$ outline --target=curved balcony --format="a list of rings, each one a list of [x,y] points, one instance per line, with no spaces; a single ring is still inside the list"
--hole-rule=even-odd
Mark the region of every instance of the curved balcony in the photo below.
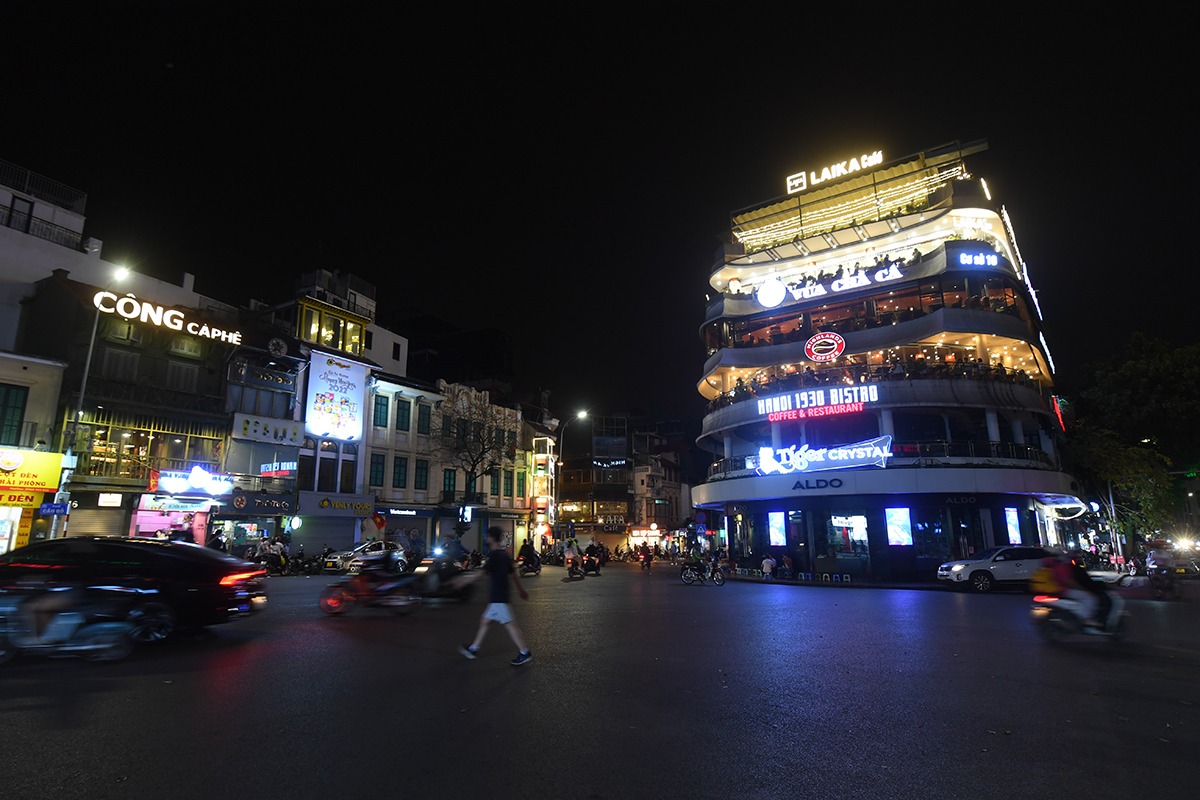
[[[887,365],[863,377],[854,386],[875,385],[874,394],[879,398],[862,410],[866,411],[912,407],[970,407],[1031,412],[1037,414],[1049,414],[1039,383],[1018,372],[996,368],[979,369],[964,365],[954,370],[930,372],[927,377],[892,376]],[[702,422],[700,438],[719,437],[730,431],[766,438],[769,434],[771,399],[790,393],[848,388],[851,384],[829,383],[811,384],[800,375],[760,387],[756,394],[748,390],[720,396],[712,402]],[[846,369],[839,368],[830,372],[842,376]]]
[[[1036,333],[1017,315],[978,310],[944,308],[922,316],[884,326],[843,333],[848,354],[883,350],[932,339],[943,333],[974,334],[999,337],[1027,342],[1036,349]],[[806,337],[795,341],[746,347],[722,348],[706,360],[703,373],[705,378],[719,369],[751,369],[808,361],[804,350]]]

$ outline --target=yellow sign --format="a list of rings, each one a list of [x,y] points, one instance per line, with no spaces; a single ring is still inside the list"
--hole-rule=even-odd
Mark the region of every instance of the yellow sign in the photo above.
[[[28,450],[2,449],[0,453],[0,490],[5,489],[47,492],[58,490],[61,474],[63,456],[59,453],[47,453]],[[6,503],[6,505],[23,505],[20,503]]]
[[[23,510],[20,520],[14,547],[21,547],[29,544],[32,526],[33,516],[33,508],[27,508]]]

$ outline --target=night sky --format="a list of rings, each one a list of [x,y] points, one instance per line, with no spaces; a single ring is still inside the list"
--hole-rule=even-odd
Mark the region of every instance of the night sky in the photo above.
[[[547,17],[507,8],[484,18],[475,10],[366,12],[353,2],[311,9],[296,3],[69,3],[7,2],[0,11],[0,107],[4,122],[0,158],[88,193],[87,234],[104,240],[104,259],[177,283],[185,271],[196,275],[196,290],[232,302],[281,299],[301,271],[321,268],[355,273],[379,286],[379,307],[438,314],[468,327],[499,326],[514,337],[519,387],[550,390],[550,408],[561,415],[639,410],[661,417],[698,418],[704,405],[695,389],[705,355],[698,338],[710,268],[731,212],[784,195],[784,176],[880,148],[888,161],[948,142],[987,139],[989,151],[967,162],[1008,208],[1046,320],[1046,334],[1065,394],[1082,383],[1087,365],[1136,329],[1186,345],[1197,340],[1192,309],[1195,261],[1179,244],[1193,214],[1175,199],[1195,178],[1193,69],[1180,25],[1137,18],[1128,5],[1093,4],[1084,19],[942,19],[927,9],[912,23],[857,8],[847,17],[743,16],[744,8],[630,16],[549,5]]]

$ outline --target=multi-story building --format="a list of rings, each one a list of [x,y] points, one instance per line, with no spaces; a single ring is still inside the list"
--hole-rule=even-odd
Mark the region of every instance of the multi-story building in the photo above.
[[[1055,543],[1059,508],[1080,509],[1079,486],[1060,466],[1059,447],[1063,431],[1053,391],[1053,362],[1042,331],[1042,314],[1007,211],[967,167],[967,158],[986,149],[986,143],[950,144],[887,162],[879,151],[786,178],[787,195],[732,214],[730,238],[710,271],[711,297],[700,336],[709,353],[697,388],[709,402],[698,443],[716,456],[704,483],[692,489],[697,520],[726,540],[735,554],[760,557],[765,549],[790,552],[799,572],[824,578],[934,578],[937,563],[1006,542]]]
[[[682,537],[690,506],[690,487],[682,473],[679,456],[669,436],[627,413],[567,419],[555,439],[559,455],[557,523],[560,537],[574,537],[582,541],[597,540],[611,546],[647,543],[665,545],[673,538]]]
[[[0,401],[2,405],[0,491],[21,486],[0,513],[5,550],[34,537],[86,532],[187,535],[200,541],[219,527],[236,552],[264,536],[281,535],[312,547],[345,546],[360,538],[393,532],[388,513],[403,504],[428,506],[426,536],[476,532],[467,546],[482,546],[486,524],[507,524],[515,535],[528,535],[532,458],[518,410],[482,403],[504,426],[503,440],[489,439],[501,457],[474,465],[484,474],[469,475],[452,464],[458,432],[474,433],[470,413],[434,410],[475,390],[406,380],[407,339],[375,324],[375,287],[351,275],[321,270],[300,275],[293,293],[273,306],[254,300],[239,307],[198,294],[190,274],[178,285],[131,273],[118,280],[119,267],[100,259],[101,242],[84,236],[85,194],[0,161],[0,308]],[[392,471],[378,487],[379,457]]]

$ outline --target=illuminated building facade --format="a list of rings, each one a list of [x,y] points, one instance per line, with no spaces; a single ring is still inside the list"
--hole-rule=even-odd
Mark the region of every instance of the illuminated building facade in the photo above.
[[[983,141],[945,145],[889,162],[878,151],[787,177],[787,195],[732,215],[730,237],[710,272],[711,293],[700,335],[709,353],[697,388],[709,403],[697,444],[716,456],[703,484],[692,489],[698,519],[745,560],[759,559],[766,550],[791,555],[797,572],[814,580],[934,580],[938,563],[1007,542],[1056,543],[1055,521],[1080,509],[1079,487],[1061,467],[1059,451],[1063,429],[1053,391],[1054,365],[1042,331],[1042,314],[1006,208],[991,198],[986,182],[968,171],[967,160],[988,147]]]

